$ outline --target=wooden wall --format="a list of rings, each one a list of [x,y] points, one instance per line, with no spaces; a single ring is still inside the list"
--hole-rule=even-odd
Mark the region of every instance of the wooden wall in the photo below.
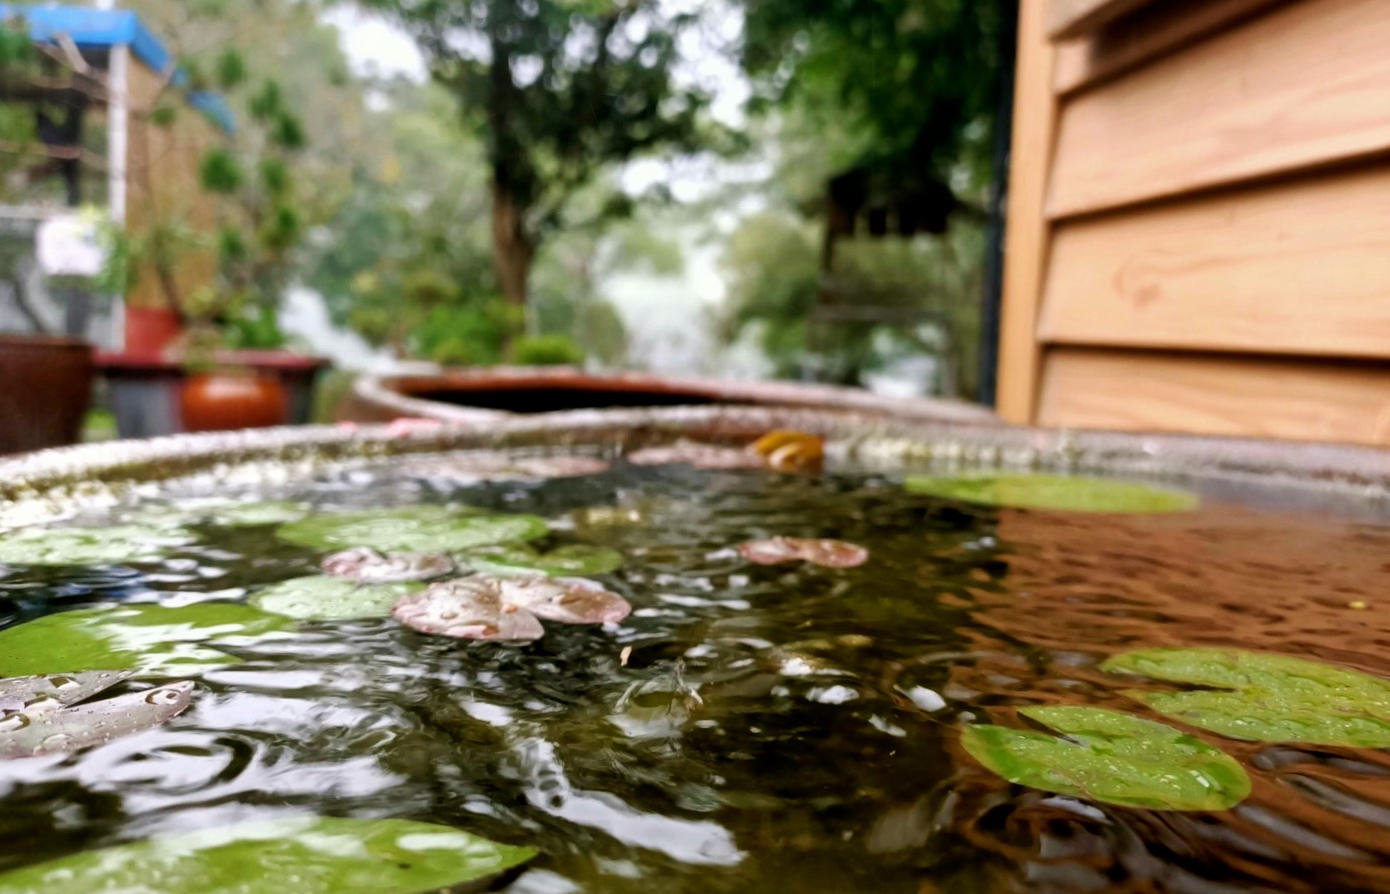
[[[1009,421],[1055,426],[1168,431],[1390,444],[1390,0],[1021,0],[1019,64],[998,408]]]
[[[205,152],[222,138],[217,128],[199,112],[186,105],[179,106],[173,125],[157,126],[148,119],[166,88],[164,78],[136,60],[129,65],[130,118],[127,169],[127,231],[135,240],[158,224],[179,221],[200,235],[200,244],[189,250],[178,266],[175,281],[184,301],[196,290],[212,283],[216,267],[214,241],[217,225],[215,202],[200,186],[200,168]],[[147,267],[140,270],[139,281],[126,300],[133,307],[165,307],[167,302],[156,273]]]

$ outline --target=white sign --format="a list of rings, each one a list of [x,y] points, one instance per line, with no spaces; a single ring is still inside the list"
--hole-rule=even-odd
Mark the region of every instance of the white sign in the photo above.
[[[97,277],[103,269],[106,252],[101,240],[98,221],[89,216],[74,215],[55,216],[44,221],[37,230],[36,241],[37,260],[42,271],[51,276]]]

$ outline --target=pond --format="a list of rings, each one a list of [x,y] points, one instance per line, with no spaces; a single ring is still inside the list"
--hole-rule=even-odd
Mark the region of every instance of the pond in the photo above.
[[[850,470],[821,475],[657,462],[492,464],[464,455],[354,467],[257,495],[172,490],[163,498],[0,538],[0,711],[37,729],[0,760],[0,891],[432,890],[475,878],[514,894],[617,892],[1369,891],[1390,889],[1390,528],[1374,516],[1285,511],[1211,492],[1196,501],[1166,489],[1090,489],[1056,481],[947,481]],[[32,676],[52,681],[61,706],[35,710],[31,692],[6,700],[5,683]],[[369,836],[390,834],[395,864],[371,866]],[[434,556],[386,562],[354,548]],[[0,752],[24,732],[0,719]],[[589,589],[550,592],[575,577]]]

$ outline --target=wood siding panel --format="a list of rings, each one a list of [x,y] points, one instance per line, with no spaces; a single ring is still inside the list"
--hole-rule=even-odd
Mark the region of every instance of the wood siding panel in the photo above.
[[[1092,33],[1085,39],[1069,41],[1059,47],[1054,87],[1057,93],[1064,95],[1119,75],[1227,29],[1240,22],[1291,0],[1168,0],[1146,5]]]
[[[1051,87],[1055,49],[1046,37],[1042,0],[1021,0],[1007,231],[1006,236],[996,409],[1002,419],[1026,425],[1035,413],[1040,366],[1040,348],[1036,336],[1037,315],[1048,250],[1049,227],[1043,210],[1053,147],[1056,103]]]
[[[1048,354],[1038,423],[1045,426],[1169,432],[1390,445],[1390,366],[1356,366],[1261,359],[1241,359],[1056,348]]]
[[[1132,73],[1102,89],[1083,93],[1064,105],[1059,126],[1057,155],[1048,210],[1053,219],[1390,150],[1390,4],[1385,0],[1302,0]]]
[[[1390,165],[1371,169],[1237,193],[1061,225],[1055,231],[1039,331],[1044,342],[1390,358]]]
[[[1057,39],[1077,37],[1099,28],[1109,22],[1121,17],[1152,0],[1048,0],[1047,17],[1047,30],[1050,38]]]

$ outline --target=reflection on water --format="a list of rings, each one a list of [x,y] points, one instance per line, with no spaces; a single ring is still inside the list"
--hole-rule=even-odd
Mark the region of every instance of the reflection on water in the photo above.
[[[658,467],[541,484],[405,487],[391,476],[352,475],[288,495],[348,507],[451,500],[546,517],[555,531],[543,548],[588,541],[620,550],[627,565],[601,580],[635,606],[630,619],[609,628],[548,625],[545,639],[522,646],[456,642],[417,634],[389,620],[307,624],[296,637],[223,647],[244,662],[206,674],[192,708],[165,726],[74,755],[0,764],[0,870],[124,840],[298,813],[425,820],[541,850],[543,857],[507,889],[517,894],[572,892],[1390,891],[1390,758],[1384,751],[1243,743],[1203,734],[1247,766],[1255,792],[1231,812],[1182,814],[1121,808],[1014,787],[983,770],[958,747],[960,723],[1010,720],[1017,706],[1086,703],[1153,717],[1121,693],[1135,683],[1097,670],[1104,658],[1137,647],[1223,645],[1311,657],[1390,678],[1390,528],[1213,506],[1194,515],[1103,517],[971,508],[905,492],[887,478],[808,478]],[[203,540],[150,567],[11,571],[0,577],[0,625],[101,601],[243,599],[265,585],[311,573],[319,553],[276,541],[272,528],[203,529]],[[776,536],[844,539],[870,548],[872,559],[859,569],[753,565],[736,551],[742,541]]]

